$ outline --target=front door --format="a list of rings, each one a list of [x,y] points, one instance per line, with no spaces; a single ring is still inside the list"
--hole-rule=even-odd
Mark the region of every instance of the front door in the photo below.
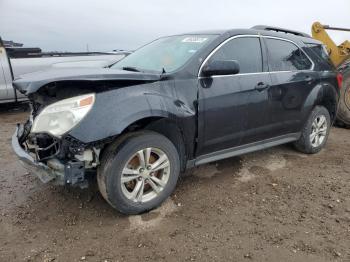
[[[237,60],[240,66],[240,72],[235,75],[229,75],[205,77],[199,77],[198,124],[198,140],[197,156],[254,142],[260,140],[266,124],[266,113],[268,98],[268,91],[263,87],[268,87],[270,83],[270,78],[264,64],[263,54],[259,37],[249,36],[239,36],[225,41],[219,48],[210,55],[208,62],[216,60]]]

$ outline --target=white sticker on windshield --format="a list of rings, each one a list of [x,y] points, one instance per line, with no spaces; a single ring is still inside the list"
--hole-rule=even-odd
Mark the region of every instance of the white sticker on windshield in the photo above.
[[[187,43],[201,43],[205,42],[208,38],[201,37],[197,37],[193,36],[195,37],[187,37],[182,40],[182,42]]]

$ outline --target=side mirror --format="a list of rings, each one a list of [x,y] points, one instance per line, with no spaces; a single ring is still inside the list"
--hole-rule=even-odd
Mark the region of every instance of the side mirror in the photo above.
[[[216,60],[208,62],[202,69],[202,73],[204,76],[223,75],[231,75],[238,74],[240,70],[240,67],[238,61],[234,60]]]

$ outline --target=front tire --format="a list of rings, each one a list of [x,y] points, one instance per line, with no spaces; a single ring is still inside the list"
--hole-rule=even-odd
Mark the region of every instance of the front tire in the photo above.
[[[300,151],[307,154],[314,154],[319,152],[325,145],[328,138],[331,126],[331,120],[330,115],[328,111],[325,107],[321,106],[316,106],[311,113],[302,131],[301,136],[298,141],[294,143],[295,147]]]
[[[173,143],[163,135],[150,131],[144,131],[128,134],[110,145],[106,150],[102,157],[100,166],[98,170],[98,184],[102,195],[107,201],[111,205],[119,211],[125,214],[138,214],[148,211],[157,207],[170,196],[176,185],[180,170],[180,164],[179,155]]]

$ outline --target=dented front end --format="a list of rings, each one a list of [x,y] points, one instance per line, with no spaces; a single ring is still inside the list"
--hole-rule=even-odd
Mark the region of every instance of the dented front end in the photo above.
[[[192,156],[195,149],[192,142],[196,133],[194,100],[197,96],[197,90],[181,83],[178,88],[184,90],[185,95],[177,97],[183,92],[175,91],[175,80],[169,77],[160,78],[160,74],[152,74],[119,70],[102,69],[95,71],[84,69],[73,72],[65,70],[57,70],[46,72],[37,72],[14,81],[13,85],[19,91],[28,96],[31,103],[32,109],[29,119],[25,124],[19,124],[12,138],[12,143],[14,150],[29,172],[36,175],[44,182],[52,181],[61,185],[67,184],[85,186],[88,173],[96,173],[97,166],[99,166],[100,152],[110,143],[126,131],[131,131],[143,128],[152,120],[165,118],[183,127],[186,150]]]
[[[34,121],[38,114],[39,109],[33,107],[31,114],[26,123],[22,124],[18,124],[15,132],[12,137],[12,146],[16,154],[29,173],[38,176],[43,183],[52,182],[59,185],[64,185],[68,184],[83,187],[87,186],[86,177],[87,173],[96,173],[96,168],[99,163],[99,157],[100,149],[98,145],[86,144],[68,135],[57,137],[47,133],[35,133],[31,132],[33,128]]]

